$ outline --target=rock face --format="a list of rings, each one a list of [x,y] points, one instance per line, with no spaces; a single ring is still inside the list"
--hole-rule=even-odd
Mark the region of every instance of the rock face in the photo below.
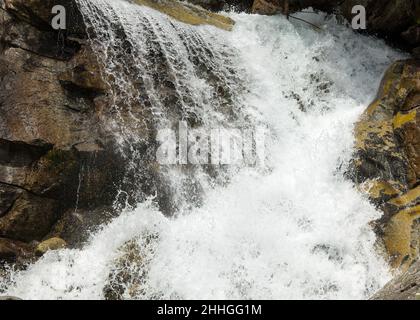
[[[102,124],[97,101],[107,92],[94,53],[86,46],[80,17],[72,1],[30,1],[6,0],[0,14],[0,195],[0,236],[26,242],[43,239],[66,211],[76,206],[87,210],[100,205],[111,205],[117,192],[115,187],[121,180],[120,155],[116,152],[114,142]],[[64,4],[68,8],[69,26],[80,26],[71,28],[64,33],[58,33],[49,26],[51,7],[56,4]]]
[[[413,264],[407,272],[395,278],[382,289],[374,295],[371,299],[374,300],[419,300],[420,290],[420,261],[416,262],[418,263]]]
[[[385,212],[376,226],[377,232],[384,241],[385,247],[391,258],[391,264],[397,268],[407,269],[409,265],[419,257],[420,217],[420,122],[420,63],[417,59],[397,62],[390,67],[384,78],[376,100],[371,104],[362,117],[355,130],[357,143],[356,147],[357,151],[353,164],[354,179],[362,189],[368,192],[372,201]]]
[[[112,79],[108,79],[89,41],[83,18],[74,0],[1,0],[0,16],[0,237],[12,241],[0,251],[0,260],[24,251],[10,248],[20,248],[21,244],[56,237],[63,238],[71,248],[78,245],[86,238],[83,234],[115,215],[115,204],[131,200],[118,198],[121,189],[129,193],[140,184],[145,195],[155,194],[158,186],[165,190],[158,175],[156,164],[150,162],[144,163],[144,175],[129,179],[127,159],[115,133],[115,129],[109,125],[109,119],[115,118],[115,111],[112,107],[112,91],[109,84]],[[137,3],[155,8],[181,21],[195,25],[210,24],[229,30],[234,23],[231,19],[204,10],[192,5],[184,5],[171,1],[136,0]],[[53,30],[50,24],[53,17],[51,10],[54,5],[63,5],[67,10],[67,30]],[[120,111],[120,117],[128,118],[129,106],[123,105]],[[145,129],[134,126],[140,133],[153,139],[153,134]],[[166,195],[161,195],[158,200],[161,207],[167,206]],[[175,87],[168,87],[165,92],[170,92]],[[141,114],[147,118],[151,114]],[[144,151],[145,146],[138,147]]]

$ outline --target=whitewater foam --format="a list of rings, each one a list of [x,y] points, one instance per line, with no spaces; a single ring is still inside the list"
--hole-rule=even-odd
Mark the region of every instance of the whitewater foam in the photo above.
[[[238,96],[242,109],[272,129],[267,148],[267,168],[242,168],[226,186],[204,184],[203,205],[192,210],[180,211],[175,218],[165,217],[155,206],[152,199],[139,204],[135,210],[125,212],[94,235],[83,249],[49,252],[27,270],[13,274],[12,283],[7,285],[6,294],[32,299],[101,299],[115,260],[121,255],[119,248],[129,240],[142,241],[141,235],[148,232],[158,235],[148,258],[147,274],[142,281],[142,289],[133,297],[127,287],[124,298],[216,299],[365,299],[389,280],[387,264],[375,250],[375,236],[368,224],[380,215],[343,175],[352,153],[354,123],[375,95],[381,77],[388,64],[403,56],[376,39],[358,35],[330,18],[325,20],[323,15],[312,17],[314,23],[323,24],[324,31],[320,32],[278,16],[266,17],[241,14],[230,14],[237,22],[231,33],[206,25],[194,28],[204,38],[217,39],[214,50],[221,46],[227,46],[237,54],[228,61],[238,70],[244,70],[240,77],[241,85],[247,89]],[[147,9],[157,22],[163,16]],[[181,30],[191,28],[177,22],[172,22]],[[213,107],[209,104],[201,107],[208,111]],[[178,54],[189,54],[181,49]]]

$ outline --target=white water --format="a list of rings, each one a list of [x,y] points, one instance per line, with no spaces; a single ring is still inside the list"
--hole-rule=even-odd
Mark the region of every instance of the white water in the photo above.
[[[134,298],[237,299],[365,299],[389,279],[387,265],[374,250],[375,235],[367,224],[381,215],[343,177],[346,164],[351,156],[353,140],[352,131],[353,124],[375,95],[382,73],[390,63],[401,56],[380,41],[360,36],[332,21],[326,23],[324,32],[318,32],[304,25],[292,23],[281,17],[266,17],[234,14],[237,25],[231,33],[208,26],[195,28],[203,38],[218,41],[213,44],[215,52],[224,45],[237,53],[229,61],[236,70],[243,70],[240,81],[248,90],[238,96],[246,111],[271,127],[273,134],[267,147],[269,169],[242,168],[227,186],[205,187],[203,205],[190,211],[180,212],[176,218],[165,218],[149,200],[139,204],[135,210],[127,211],[92,237],[84,249],[50,252],[26,271],[13,274],[14,283],[8,286],[6,294],[32,299],[101,299],[114,261],[120,254],[118,248],[129,240],[151,232],[159,235],[148,255],[148,274],[142,281],[143,290]],[[307,112],[300,111],[298,102],[290,96],[291,90],[299,95],[306,106],[312,103]],[[320,90],[314,76],[322,83],[329,83],[327,92]],[[162,15],[146,9],[156,19],[164,19]],[[174,23],[183,30],[193,28]],[[191,88],[197,88],[197,83],[190,83]]]

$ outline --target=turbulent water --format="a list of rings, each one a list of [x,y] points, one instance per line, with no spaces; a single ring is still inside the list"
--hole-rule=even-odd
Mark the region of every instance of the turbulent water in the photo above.
[[[235,112],[234,124],[263,123],[270,131],[266,147],[267,160],[264,167],[243,167],[237,170],[227,185],[210,184],[197,172],[203,190],[201,204],[191,209],[181,206],[174,218],[165,216],[151,199],[140,202],[136,209],[127,209],[117,218],[94,235],[83,249],[50,252],[25,271],[12,274],[12,283],[7,285],[6,294],[32,299],[101,299],[123,244],[132,239],[144,248],[142,271],[129,265],[122,271],[131,274],[140,290],[127,286],[123,294],[125,298],[214,299],[365,299],[389,279],[387,266],[375,249],[375,236],[368,223],[381,216],[343,175],[352,152],[354,123],[375,95],[381,76],[388,65],[401,56],[379,40],[357,35],[331,18],[325,21],[324,16],[309,15],[304,17],[324,27],[322,33],[304,24],[281,17],[267,17],[242,14],[228,14],[237,22],[231,33],[211,26],[192,27],[173,21],[153,10],[116,0],[79,1],[87,18],[95,11],[87,3],[102,5],[102,12],[95,18],[87,19],[94,31],[101,33],[102,54],[97,55],[108,64],[108,73],[119,73],[120,88],[130,85],[135,89],[135,81],[118,70],[122,57],[112,48],[116,40],[115,21],[119,21],[135,51],[127,52],[143,77],[154,116],[160,125],[192,114],[198,116],[204,125],[226,124],[231,121],[223,110],[225,102],[213,94],[217,89],[213,82],[197,73],[197,61],[190,59],[192,55],[211,67],[213,78],[231,91],[230,106]],[[153,46],[159,47],[175,81],[180,113],[173,114],[153,82],[153,63],[144,62],[153,55]],[[115,118],[114,125],[122,130],[122,141],[137,140],[133,130],[118,123],[121,119]],[[122,89],[114,99],[142,100],[142,94],[126,96]],[[167,171],[167,179],[177,184],[177,168]],[[105,32],[98,28],[107,24],[111,31]]]

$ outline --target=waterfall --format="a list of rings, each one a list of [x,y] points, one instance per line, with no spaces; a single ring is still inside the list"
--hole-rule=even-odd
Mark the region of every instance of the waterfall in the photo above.
[[[174,204],[165,213],[160,202],[143,190],[135,197],[137,205],[125,208],[120,216],[91,236],[90,241],[80,250],[65,249],[48,253],[25,271],[13,273],[12,283],[4,284],[7,294],[32,299],[104,299],[104,289],[119,279],[117,271],[129,275],[130,283],[120,283],[122,297],[140,299],[162,298],[175,299],[366,299],[389,279],[387,265],[375,248],[375,236],[368,224],[381,215],[343,176],[352,153],[354,123],[373,98],[385,68],[402,55],[375,38],[358,35],[323,14],[303,16],[324,27],[322,32],[280,16],[270,17],[228,13],[237,23],[230,33],[211,26],[190,26],[174,20],[150,8],[137,6],[123,0],[78,0],[89,29],[90,40],[103,66],[110,86],[113,111],[108,117],[109,127],[118,135],[122,149],[130,160],[126,176],[137,181],[139,190],[147,177],[142,167],[156,155],[155,139],[159,128],[172,128],[181,120],[202,128],[231,127],[250,128],[261,126],[268,128],[264,166],[241,165],[216,167],[217,175],[213,175],[205,167],[183,168],[174,164],[162,168],[162,174]],[[134,244],[142,257],[142,263],[117,264],[128,242]]]

